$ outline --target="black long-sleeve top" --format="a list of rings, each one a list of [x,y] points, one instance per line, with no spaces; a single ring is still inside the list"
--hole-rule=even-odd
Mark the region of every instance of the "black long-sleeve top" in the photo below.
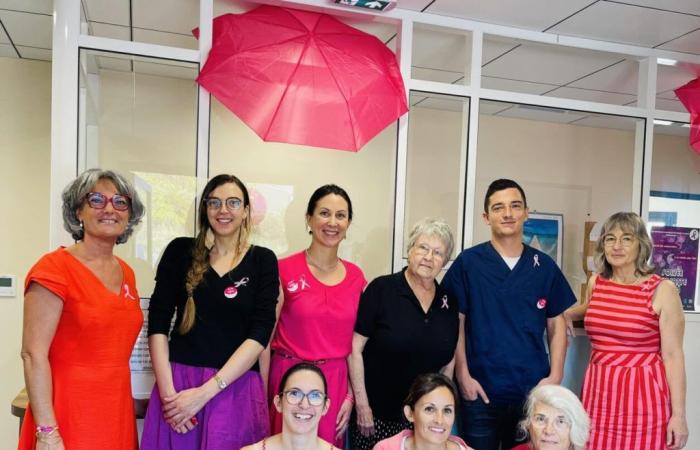
[[[186,275],[191,265],[194,239],[182,237],[173,240],[166,248],[157,269],[155,289],[150,301],[149,312],[148,335],[159,334],[168,335],[173,315],[176,311],[175,326],[170,334],[169,349],[170,361],[195,366],[221,368],[240,345],[247,339],[252,339],[264,346],[268,344],[275,322],[275,310],[279,289],[279,281],[277,259],[271,250],[258,246],[251,246],[239,265],[221,277],[210,267],[193,294],[196,310],[194,326],[188,333],[181,335],[178,331],[187,297],[185,286]]]

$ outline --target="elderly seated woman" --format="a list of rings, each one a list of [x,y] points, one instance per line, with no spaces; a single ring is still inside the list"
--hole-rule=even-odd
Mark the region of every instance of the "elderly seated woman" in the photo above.
[[[351,379],[356,401],[356,419],[351,427],[351,441],[353,450],[371,450],[377,442],[408,428],[410,424],[402,414],[402,402],[415,377],[424,373],[439,372],[451,376],[459,324],[457,301],[443,290],[435,279],[449,260],[454,247],[454,241],[449,226],[441,219],[425,218],[414,225],[409,235],[407,250],[407,267],[397,273],[378,277],[371,282],[361,296],[349,362]]]
[[[525,418],[519,424],[520,430],[525,436],[529,436],[530,442],[519,445],[511,450],[583,450],[588,439],[590,426],[590,421],[580,401],[570,390],[558,385],[543,385],[535,388],[530,392],[525,408]]]

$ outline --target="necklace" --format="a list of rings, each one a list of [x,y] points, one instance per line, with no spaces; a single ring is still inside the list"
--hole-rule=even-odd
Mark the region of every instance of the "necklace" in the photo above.
[[[315,262],[309,252],[307,248],[304,252],[305,252],[306,259],[309,264],[323,272],[330,272],[334,270],[338,266],[340,259],[336,256],[335,262],[331,265],[326,267]]]

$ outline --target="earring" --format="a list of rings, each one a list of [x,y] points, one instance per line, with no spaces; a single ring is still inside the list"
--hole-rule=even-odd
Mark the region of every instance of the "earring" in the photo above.
[[[84,229],[84,226],[83,221],[80,221],[79,223],[79,227],[82,229]]]

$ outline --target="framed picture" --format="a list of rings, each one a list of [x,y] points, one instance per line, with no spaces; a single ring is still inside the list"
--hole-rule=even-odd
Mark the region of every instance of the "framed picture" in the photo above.
[[[545,253],[551,257],[561,269],[563,260],[563,214],[533,212],[529,214],[528,219],[524,225],[524,229],[523,242],[528,245]]]

